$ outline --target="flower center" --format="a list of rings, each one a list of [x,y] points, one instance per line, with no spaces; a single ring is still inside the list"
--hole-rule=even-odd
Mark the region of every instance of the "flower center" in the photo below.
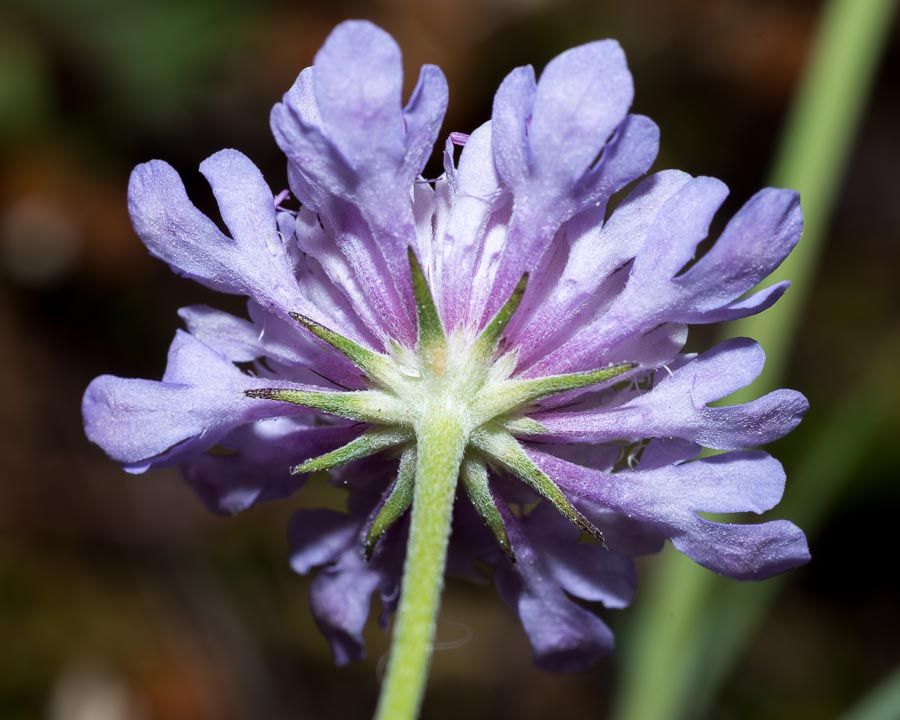
[[[373,389],[396,397],[404,407],[408,426],[415,429],[431,408],[439,407],[457,417],[468,435],[479,426],[493,419],[497,414],[510,412],[513,408],[500,407],[489,399],[496,397],[501,385],[509,380],[516,363],[516,353],[505,353],[494,359],[493,354],[487,358],[468,332],[457,330],[450,334],[444,343],[420,349],[416,352],[397,346],[392,347],[388,356],[394,367],[394,373]]]
[[[246,391],[249,397],[290,402],[370,424],[369,429],[345,446],[297,465],[292,472],[301,473],[330,469],[392,447],[401,449],[401,458],[397,478],[369,523],[365,546],[370,554],[381,536],[412,504],[417,477],[415,452],[426,436],[435,443],[435,428],[452,428],[463,454],[454,458],[461,485],[503,549],[512,555],[501,515],[489,486],[489,469],[518,477],[578,526],[602,542],[604,536],[569,501],[557,485],[538,468],[518,439],[547,432],[540,424],[525,415],[530,407],[543,398],[609,381],[636,366],[631,362],[588,372],[526,379],[513,378],[517,357],[515,350],[497,355],[500,338],[519,305],[526,288],[527,276],[523,277],[505,304],[475,338],[460,328],[447,335],[420,265],[411,250],[409,258],[418,317],[418,338],[415,351],[393,342],[386,354],[374,352],[303,316],[293,316],[300,324],[350,359],[370,380],[369,390],[340,392],[274,388]]]

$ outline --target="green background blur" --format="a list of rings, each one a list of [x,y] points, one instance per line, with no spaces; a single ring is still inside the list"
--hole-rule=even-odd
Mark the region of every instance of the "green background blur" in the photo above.
[[[410,79],[424,61],[440,64],[448,77],[452,98],[442,133],[471,130],[489,117],[493,91],[510,68],[530,62],[539,68],[563,49],[594,39],[615,36],[625,48],[637,87],[634,109],[659,123],[663,144],[656,166],[721,177],[733,190],[722,215],[735,211],[769,177],[784,121],[804,67],[824,4],[811,1],[597,0],[383,0],[371,3],[240,3],[235,0],[0,0],[0,719],[86,720],[367,718],[374,707],[387,635],[372,626],[366,663],[335,669],[307,607],[308,580],[289,571],[285,534],[287,519],[296,507],[338,502],[325,482],[314,482],[295,498],[229,520],[208,515],[172,470],[128,477],[82,437],[79,406],[84,386],[98,373],[159,378],[180,306],[203,302],[240,312],[240,303],[179,279],[147,254],[129,226],[124,192],[132,165],[159,156],[177,167],[200,208],[213,211],[212,195],[195,168],[221,147],[236,147],[257,161],[275,191],[286,185],[284,166],[268,130],[268,111],[311,59],[334,23],[363,16],[384,26],[402,46]],[[897,554],[900,519],[900,152],[900,36],[891,29],[834,202],[825,207],[824,246],[790,350],[784,383],[807,394],[813,407],[800,429],[772,449],[788,469],[787,503],[793,475],[840,470],[810,523],[813,563],[790,574],[713,696],[692,709],[692,689],[680,703],[683,718],[836,718],[900,665],[900,583]],[[525,633],[491,587],[449,582],[423,718],[604,718],[620,703],[630,643],[643,608],[605,613],[620,643],[612,657],[579,675],[555,676],[533,669]],[[654,602],[666,591],[653,559],[643,562],[639,602]],[[695,630],[716,642],[702,612],[686,634],[686,656]],[[653,695],[658,685],[651,674],[627,692]],[[715,341],[715,329],[692,334],[694,350]],[[678,671],[678,654],[657,672]]]

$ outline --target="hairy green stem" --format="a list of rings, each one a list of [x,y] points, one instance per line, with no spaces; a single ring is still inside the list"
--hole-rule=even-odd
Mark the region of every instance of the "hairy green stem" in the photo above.
[[[417,716],[422,700],[433,648],[437,614],[439,608],[456,487],[467,436],[461,419],[453,407],[437,407],[423,413],[422,423],[416,428],[417,442],[417,464],[410,532],[403,575],[401,596],[395,624],[389,663],[376,714],[376,720],[412,720]]]

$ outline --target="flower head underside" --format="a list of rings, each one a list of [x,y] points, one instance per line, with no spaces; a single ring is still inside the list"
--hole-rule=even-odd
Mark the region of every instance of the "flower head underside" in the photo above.
[[[469,134],[454,133],[444,146],[444,174],[430,181],[420,176],[439,133],[447,101],[447,83],[438,67],[424,66],[409,101],[402,104],[402,61],[394,39],[367,21],[339,24],[272,114],[272,132],[285,157],[293,203],[275,196],[252,161],[236,150],[223,150],[201,163],[229,234],[193,206],[175,169],[158,159],[135,168],[129,187],[129,210],[136,231],[151,253],[178,273],[218,291],[247,297],[247,316],[237,317],[203,305],[184,308],[162,381],[100,376],[88,387],[82,408],[88,437],[132,473],[175,464],[212,511],[229,514],[294,494],[312,471],[327,470],[348,495],[348,511],[298,510],[289,529],[292,565],[299,573],[322,567],[312,584],[312,608],[339,664],[363,657],[362,633],[373,594],[392,612],[421,530],[415,507],[430,503],[447,530],[438,571],[476,577],[487,567],[503,599],[518,612],[541,666],[562,671],[583,668],[611,649],[612,633],[582,601],[619,609],[630,602],[636,581],[634,557],[659,550],[666,541],[708,569],[738,579],[761,579],[808,561],[804,534],[786,519],[740,525],[710,520],[703,513],[764,513],[780,502],[785,478],[780,464],[759,447],[792,431],[808,408],[802,394],[781,389],[745,404],[720,403],[759,376],[765,355],[752,339],[735,338],[699,354],[683,352],[689,325],[735,320],[767,309],[787,290],[787,282],[755,289],[783,260],[799,239],[802,221],[797,193],[767,187],[748,200],[702,254],[697,251],[728,192],[721,181],[671,170],[647,174],[657,155],[659,132],[652,120],[629,112],[634,90],[623,52],[613,40],[590,43],[559,54],[537,77],[530,66],[511,71],[496,92],[491,119]]]

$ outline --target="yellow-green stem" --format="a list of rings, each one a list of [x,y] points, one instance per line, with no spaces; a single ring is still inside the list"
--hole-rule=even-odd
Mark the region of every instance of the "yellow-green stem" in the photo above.
[[[460,466],[467,437],[461,419],[452,407],[439,407],[423,413],[423,420],[417,429],[417,465],[410,532],[403,574],[401,597],[395,625],[389,663],[376,714],[376,720],[412,720],[417,717],[423,696],[432,654],[436,623],[442,588],[453,506]]]

